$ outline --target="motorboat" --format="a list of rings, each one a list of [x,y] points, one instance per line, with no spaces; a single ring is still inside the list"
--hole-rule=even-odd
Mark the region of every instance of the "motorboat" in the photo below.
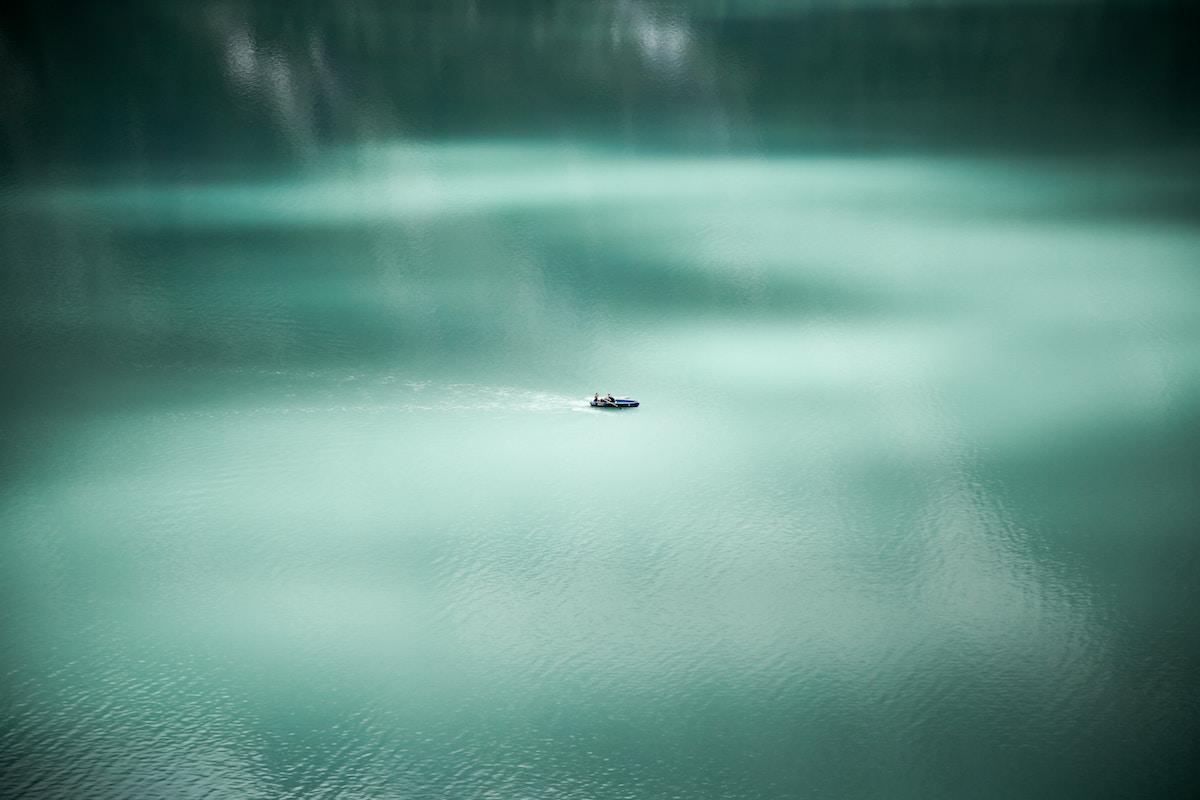
[[[591,407],[606,408],[616,408],[620,409],[627,408],[635,408],[640,405],[638,401],[628,398],[615,398],[611,400],[604,398],[590,400]]]

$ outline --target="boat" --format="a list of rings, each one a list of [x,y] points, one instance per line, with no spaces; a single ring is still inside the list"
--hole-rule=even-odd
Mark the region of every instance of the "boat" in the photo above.
[[[592,407],[605,408],[636,408],[641,404],[637,401],[629,398],[615,398],[611,401],[602,398],[597,400],[595,399],[589,401]]]

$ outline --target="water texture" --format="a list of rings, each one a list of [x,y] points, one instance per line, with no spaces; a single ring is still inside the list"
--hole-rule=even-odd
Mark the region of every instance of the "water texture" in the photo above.
[[[1200,729],[1200,540],[1200,191],[1193,12],[1171,3],[809,2],[262,3],[230,1],[23,6],[0,18],[0,795],[16,798],[1064,798],[1185,796],[1198,777],[1191,757]],[[640,399],[636,411],[589,408],[595,391]]]

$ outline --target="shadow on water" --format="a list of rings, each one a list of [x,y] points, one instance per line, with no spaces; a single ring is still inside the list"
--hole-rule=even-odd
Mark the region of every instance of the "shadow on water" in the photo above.
[[[285,9],[263,2],[159,3],[139,0],[115,10],[101,3],[10,3],[3,19],[2,77],[9,103],[0,168],[26,176],[88,173],[106,164],[139,162],[170,175],[202,167],[236,175],[269,163],[305,163],[324,148],[361,140],[474,136],[480,131],[523,138],[531,135],[598,136],[625,145],[714,151],[920,147],[1012,151],[1040,148],[1069,153],[1120,146],[1193,145],[1200,64],[1189,35],[1197,20],[1193,4],[1185,2],[930,2],[629,2],[597,3],[573,0],[393,4],[376,0]]]

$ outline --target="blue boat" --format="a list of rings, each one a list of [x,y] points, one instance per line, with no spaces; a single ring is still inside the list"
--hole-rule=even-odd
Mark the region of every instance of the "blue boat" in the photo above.
[[[603,408],[615,408],[619,409],[628,408],[635,408],[639,406],[639,402],[635,400],[627,398],[615,398],[610,401],[603,398],[590,400],[590,405],[594,407]]]

